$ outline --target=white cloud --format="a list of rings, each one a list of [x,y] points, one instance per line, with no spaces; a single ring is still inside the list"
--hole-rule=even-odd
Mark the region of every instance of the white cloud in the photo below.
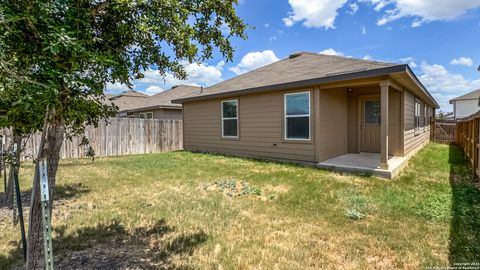
[[[464,14],[468,10],[480,7],[480,1],[476,0],[394,0],[361,0],[361,2],[366,2],[375,6],[375,10],[379,12],[385,9],[383,16],[377,22],[378,25],[383,25],[404,17],[416,17],[412,22],[412,27],[417,27],[426,22],[441,20],[451,20]]]
[[[240,63],[235,66],[230,68],[229,70],[238,75],[242,74],[269,64],[278,61],[279,59],[272,50],[266,50],[261,52],[252,52],[248,53],[241,59]]]
[[[346,12],[352,15],[356,14],[357,13],[359,9],[359,5],[357,3],[353,3],[349,5],[350,9],[350,10]]]
[[[184,62],[182,63],[188,76],[186,80],[180,80],[176,78],[170,73],[165,74],[165,76],[160,75],[158,70],[151,69],[144,71],[144,78],[132,81],[133,86],[133,90],[144,92],[148,94],[156,94],[164,89],[168,89],[175,85],[183,84],[199,86],[210,86],[220,82],[223,80],[222,73],[224,65],[224,60],[215,65],[201,64]],[[107,92],[116,93],[128,90],[128,87],[118,84],[111,84],[107,86]]]
[[[284,24],[288,27],[292,26],[297,22],[303,21],[303,25],[308,28],[320,28],[324,27],[326,29],[331,28],[335,28],[334,24],[336,16],[338,15],[337,10],[341,8],[348,0],[289,0],[289,3],[292,9],[292,12],[289,12],[288,17],[283,19]]]
[[[450,73],[444,66],[436,64],[430,65],[423,61],[421,65],[422,74],[420,78],[425,85],[429,87],[432,92],[444,92],[457,93],[466,90],[474,88],[480,88],[480,80],[470,80],[466,79],[463,75],[459,74]]]
[[[269,23],[265,23],[264,26],[265,28],[269,28],[270,26],[270,24]]]
[[[412,57],[404,57],[406,58],[401,58],[397,60],[401,62],[401,63],[405,63],[409,65],[411,68],[415,68],[419,66],[416,63],[414,58]]]
[[[329,49],[325,49],[319,52],[319,54],[331,55],[338,56],[344,56],[346,55],[342,52],[336,51],[336,50],[332,48],[327,48]]]
[[[473,60],[471,58],[461,57],[459,58],[455,58],[450,61],[450,64],[453,65],[460,65],[469,66],[473,66]]]
[[[107,83],[106,88],[106,92],[111,93],[118,93],[130,90],[130,89],[127,85],[121,84],[117,82],[118,83],[111,84],[113,83]]]
[[[469,91],[480,88],[480,79],[476,80],[472,80],[466,79],[463,75],[449,72],[444,66],[436,64],[431,65],[425,62],[422,62],[421,67],[421,74],[419,78],[426,87],[438,101],[443,111],[451,111],[450,105],[448,104],[448,100],[463,94]]]
[[[222,73],[224,62],[222,61],[215,66],[212,66],[204,64],[191,63],[183,63],[185,70],[189,77],[185,80],[180,80],[174,77],[171,73],[167,73],[165,76],[161,76],[158,70],[148,70],[144,73],[145,77],[139,80],[135,80],[135,85],[140,84],[149,84],[167,86],[161,88],[168,88],[175,85],[181,84],[209,86],[218,82],[222,81]]]
[[[158,93],[164,91],[164,89],[158,86],[154,85],[147,87],[144,92],[149,95],[153,95]]]
[[[368,54],[364,56],[363,59],[364,60],[373,60],[373,57],[372,59],[371,55]]]
[[[363,26],[362,29],[362,34],[365,35],[367,34],[367,31],[365,26]]]

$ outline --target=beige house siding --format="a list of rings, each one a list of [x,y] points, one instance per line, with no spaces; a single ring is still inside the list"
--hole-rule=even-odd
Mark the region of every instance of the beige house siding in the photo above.
[[[404,94],[404,155],[407,155],[430,140],[430,127],[428,121],[425,126],[416,132],[415,129],[414,107],[415,97],[412,93],[405,89]],[[421,117],[423,117],[423,108],[421,111]],[[420,101],[421,104],[425,104],[421,99]],[[424,107],[421,105],[422,108]]]
[[[155,119],[174,120],[182,120],[182,110],[180,109],[159,109],[154,111],[154,117]]]
[[[186,150],[213,152],[244,156],[310,162],[319,162],[348,153],[357,153],[358,113],[358,99],[360,95],[379,94],[380,88],[375,85],[355,88],[310,89],[301,89],[294,91],[281,91],[244,95],[230,98],[188,102],[183,104],[184,130],[184,146]],[[401,91],[391,88],[389,92],[389,155],[405,156],[429,139],[430,128],[428,124],[416,135],[414,129],[414,96],[407,90]],[[284,137],[284,93],[311,91],[311,140],[306,142],[286,141]],[[222,138],[221,133],[221,100],[238,99],[238,109],[239,137],[234,139]]]
[[[348,153],[348,98],[346,89],[321,89],[319,97],[319,113],[318,130],[319,132],[317,144],[317,162],[323,161],[334,157]]]
[[[310,142],[288,142],[284,140],[284,133],[283,124],[284,118],[283,103],[285,91],[246,95],[234,98],[229,98],[224,100],[238,99],[239,139],[227,139],[221,137],[221,99],[184,103],[184,146],[187,150],[215,152],[245,156],[314,162],[315,151],[313,131]],[[312,105],[311,116],[311,123],[313,123],[313,107]],[[311,89],[306,89],[298,91],[311,91]],[[313,91],[310,96],[313,97]]]
[[[380,97],[380,87],[376,86],[369,86],[367,87],[352,88],[348,95],[348,153],[358,153],[358,125],[361,120],[358,114],[359,109],[358,106],[358,99],[363,95],[367,95],[378,94]],[[390,87],[389,92],[389,155],[402,155],[401,134],[401,92]]]

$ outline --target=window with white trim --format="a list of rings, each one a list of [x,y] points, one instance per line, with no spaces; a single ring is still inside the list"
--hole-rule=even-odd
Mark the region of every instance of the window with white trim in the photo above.
[[[415,98],[414,105],[415,106],[414,111],[415,131],[418,131],[420,128],[420,111],[421,113],[420,102],[416,99]]]
[[[429,124],[429,112],[428,107],[424,102],[424,127],[426,128]]]
[[[229,100],[221,102],[222,124],[222,137],[229,138],[238,138],[238,100]]]
[[[138,116],[139,118],[146,119],[153,119],[153,112],[146,112],[144,113],[139,113]]]
[[[311,113],[310,106],[310,92],[299,92],[297,93],[289,93],[285,94],[284,98],[285,138],[287,140],[310,140],[310,117]]]

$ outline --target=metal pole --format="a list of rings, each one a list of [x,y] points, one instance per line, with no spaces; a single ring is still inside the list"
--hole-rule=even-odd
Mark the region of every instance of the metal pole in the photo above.
[[[15,185],[14,183],[15,188],[17,205],[18,209],[18,214],[20,223],[21,231],[21,235],[23,251],[24,258],[26,261],[27,251],[27,245],[25,233],[24,221],[23,216],[23,212],[21,196],[19,185],[17,165],[15,163],[14,172],[14,179]]]
[[[13,152],[12,150],[13,155],[11,155],[9,175],[10,173],[12,178],[14,178],[15,170],[15,160],[17,148],[17,144],[14,144],[13,147]],[[17,208],[15,208],[15,205],[18,205],[17,201],[17,197],[15,194],[13,197],[13,208],[12,215],[13,213],[13,218],[12,218],[14,226],[16,226],[18,222],[17,215],[16,210],[17,212]],[[13,192],[16,192],[17,189],[15,181],[13,181]]]
[[[40,189],[41,193],[42,214],[43,232],[44,245],[45,265],[45,270],[53,270],[53,254],[51,232],[51,225],[49,192],[48,181],[47,167],[47,163],[46,159],[39,160]]]
[[[7,192],[7,183],[6,170],[4,154],[5,147],[5,136],[2,135],[1,137],[0,152],[0,173],[3,172],[4,184],[4,194],[8,193]]]

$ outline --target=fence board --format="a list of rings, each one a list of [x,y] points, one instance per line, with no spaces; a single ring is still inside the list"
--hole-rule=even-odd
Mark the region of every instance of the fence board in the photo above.
[[[94,150],[97,157],[127,155],[154,153],[179,150],[183,149],[182,120],[168,120],[148,119],[126,118],[110,118],[108,126],[105,121],[100,122],[96,129],[92,126],[88,126],[85,131],[85,135],[89,139],[90,145]],[[60,153],[61,159],[74,158],[85,158],[86,150],[85,146],[79,146],[82,137],[72,137],[74,138],[64,140]],[[22,156],[22,160],[28,160],[37,155],[41,134],[37,133],[32,135],[24,142],[25,148]],[[0,134],[6,135],[8,144],[11,140],[11,132],[8,130],[0,130]]]
[[[478,178],[480,177],[480,165],[479,161],[480,143],[480,118],[476,113],[470,117],[460,120],[457,125],[457,143],[463,150],[465,156],[472,167],[472,171],[475,177]]]
[[[433,136],[433,141],[437,142],[438,143],[443,143],[447,144],[454,143],[456,142],[457,124],[454,122],[438,122],[438,121],[434,123]]]

